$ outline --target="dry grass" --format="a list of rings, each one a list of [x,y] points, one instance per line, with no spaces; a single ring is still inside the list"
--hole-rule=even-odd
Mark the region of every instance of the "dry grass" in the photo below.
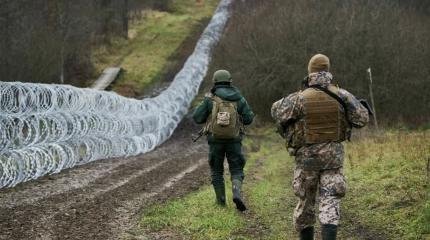
[[[353,213],[357,217],[357,221],[362,221],[367,225],[381,230],[394,239],[430,239],[430,179],[428,178],[427,159],[430,155],[430,131],[413,131],[392,130],[375,135],[372,131],[362,134],[360,140],[346,144],[346,160],[345,169],[349,191],[344,201],[346,210]]]

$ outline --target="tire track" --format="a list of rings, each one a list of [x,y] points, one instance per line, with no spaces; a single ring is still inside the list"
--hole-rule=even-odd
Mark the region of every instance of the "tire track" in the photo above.
[[[141,230],[137,232],[130,231],[130,229],[139,229],[140,214],[141,208],[138,203],[140,202],[144,202],[146,199],[151,198],[161,193],[169,188],[173,188],[177,185],[181,185],[180,179],[181,181],[185,176],[202,167],[206,161],[206,159],[201,159],[200,161],[177,174],[171,179],[167,181],[158,189],[152,192],[148,193],[144,193],[127,202],[121,204],[125,207],[115,209],[116,213],[115,220],[110,223],[112,236],[116,236],[110,239],[117,239],[118,235],[119,237],[128,239],[131,235],[134,236],[138,234],[142,234]]]
[[[40,180],[23,183],[14,188],[0,190],[0,239],[117,239],[118,235],[123,235],[128,226],[138,226],[138,214],[141,209],[168,199],[182,196],[204,184],[205,180],[209,174],[207,168],[203,167],[207,154],[207,147],[204,141],[191,145],[182,139],[190,139],[192,129],[199,129],[190,123],[191,119],[187,118],[178,126],[179,131],[168,141],[151,152],[128,158],[103,160],[68,170],[59,174],[45,177]],[[118,222],[122,223],[115,227]]]

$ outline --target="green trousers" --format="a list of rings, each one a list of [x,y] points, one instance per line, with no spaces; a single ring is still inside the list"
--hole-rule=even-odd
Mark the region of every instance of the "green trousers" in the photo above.
[[[246,161],[243,154],[241,150],[242,142],[236,142],[234,143],[209,143],[210,150],[209,151],[209,164],[211,172],[211,182],[215,187],[220,186],[224,186],[224,180],[223,176],[224,170],[224,160],[226,157],[229,167],[229,171],[231,175],[231,179],[237,179],[242,182],[245,176],[243,171]]]

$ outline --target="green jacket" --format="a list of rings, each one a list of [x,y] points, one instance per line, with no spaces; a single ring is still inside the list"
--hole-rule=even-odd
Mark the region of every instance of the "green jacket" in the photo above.
[[[246,100],[242,96],[241,92],[236,87],[227,85],[219,85],[215,86],[215,90],[214,94],[225,100],[232,101],[237,101],[237,107],[239,115],[242,117],[244,125],[249,125],[253,122],[254,114],[251,109]],[[212,112],[213,102],[210,96],[206,96],[203,103],[197,107],[193,114],[193,118],[196,123],[201,124],[205,123],[208,117]],[[243,140],[243,135],[241,134],[235,139],[219,139],[215,140],[210,133],[206,138],[208,142],[215,142],[222,143],[235,142],[239,142]]]

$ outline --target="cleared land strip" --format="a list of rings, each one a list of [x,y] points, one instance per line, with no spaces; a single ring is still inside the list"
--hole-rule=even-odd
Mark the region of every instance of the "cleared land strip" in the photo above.
[[[194,127],[186,120],[180,125],[179,130],[172,138],[152,152],[134,157],[121,159],[110,159],[96,162],[65,171],[59,174],[44,177],[40,180],[23,183],[14,188],[1,190],[0,225],[0,239],[101,239],[114,238],[121,234],[122,228],[112,229],[112,225],[118,218],[118,212],[124,211],[126,218],[129,213],[127,209],[138,210],[167,199],[181,196],[196,189],[204,183],[208,173],[203,163],[207,156],[206,145],[203,141],[191,145],[186,140],[190,139]],[[146,196],[145,201],[138,201],[142,196]],[[124,222],[125,226],[137,224]],[[129,221],[137,221],[132,216]]]
[[[138,196],[133,199],[128,200],[119,204],[123,207],[115,208],[116,215],[113,222],[110,223],[112,235],[111,239],[117,239],[118,236],[128,239],[131,236],[141,235],[143,233],[138,229],[140,228],[139,221],[140,211],[142,207],[141,203],[148,199],[152,198],[157,195],[162,193],[168,189],[173,189],[180,188],[183,183],[181,181],[186,175],[191,173],[200,168],[206,163],[207,159],[205,158],[199,161],[195,164],[190,166],[173,177],[167,180],[163,185],[151,192],[143,192]],[[141,236],[142,240],[146,237]]]
[[[156,149],[155,151],[142,155],[125,158],[117,158],[94,162],[86,165],[67,170],[64,173],[47,176],[27,183],[21,184],[13,188],[4,189],[0,190],[0,197],[2,204],[1,208],[8,208],[18,206],[25,204],[31,204],[53,195],[67,193],[85,187],[93,185],[101,191],[107,191],[114,188],[119,187],[135,175],[140,175],[150,171],[171,159],[168,151],[164,151],[160,149]],[[103,185],[96,181],[100,179],[109,179],[112,174],[116,172],[121,172],[128,168],[138,172],[128,175],[123,175],[121,180],[117,179],[111,183],[107,182]],[[187,158],[191,154],[200,151],[198,145],[191,145],[188,152],[184,152],[183,158]],[[166,144],[170,147],[175,147],[174,145]],[[112,184],[106,188],[105,184]],[[97,194],[93,190],[90,194]]]

